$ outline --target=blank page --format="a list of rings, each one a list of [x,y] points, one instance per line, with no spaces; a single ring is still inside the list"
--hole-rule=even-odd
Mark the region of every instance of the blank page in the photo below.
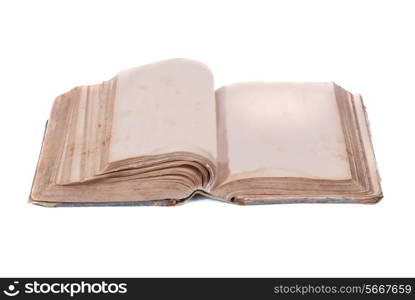
[[[221,184],[238,179],[258,177],[297,177],[335,180],[350,179],[351,177],[344,136],[341,125],[341,121],[335,95],[333,83],[242,83],[224,87],[218,90],[216,95],[218,114],[218,149]]]
[[[210,158],[216,158],[216,123],[213,78],[209,69],[200,63],[185,59],[173,59],[123,71],[117,77],[117,85],[112,124],[112,131],[109,149],[109,162],[146,155],[154,155],[177,151],[187,151],[206,156]]]

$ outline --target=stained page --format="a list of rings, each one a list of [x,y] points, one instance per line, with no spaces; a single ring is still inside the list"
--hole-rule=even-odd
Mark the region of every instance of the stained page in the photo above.
[[[113,109],[114,109],[111,136],[109,148],[109,162],[121,160],[144,155],[153,155],[179,151],[187,151],[206,156],[210,159],[216,158],[216,123],[213,78],[208,68],[198,62],[185,59],[173,59],[123,71],[117,76],[117,86]]]
[[[244,83],[223,87],[217,91],[219,164],[221,184],[238,179],[260,177],[297,177],[335,180],[350,179],[351,175],[341,121],[334,91],[333,83]]]

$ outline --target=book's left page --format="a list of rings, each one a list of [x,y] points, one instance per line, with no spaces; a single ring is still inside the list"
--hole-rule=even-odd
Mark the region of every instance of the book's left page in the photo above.
[[[48,124],[30,198],[34,203],[96,204],[101,203],[172,204],[171,199],[182,199],[190,196],[194,191],[206,189],[213,185],[215,179],[216,157],[216,115],[212,74],[207,67],[198,62],[184,59],[173,59],[123,71],[111,80],[96,85],[78,87],[58,97],[55,101]]]
[[[111,136],[109,143],[108,164],[115,165],[121,161],[145,155],[156,155],[177,152],[191,152],[208,158],[212,161],[216,159],[216,119],[215,100],[212,74],[207,67],[198,62],[185,59],[173,59],[120,72],[117,77],[117,91],[113,109],[113,114]]]

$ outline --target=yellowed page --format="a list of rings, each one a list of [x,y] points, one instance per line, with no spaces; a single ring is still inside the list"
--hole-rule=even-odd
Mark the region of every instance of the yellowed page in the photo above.
[[[239,179],[261,177],[300,177],[314,179],[343,180],[351,177],[344,136],[342,130],[340,117],[335,95],[333,83],[266,83],[259,82],[236,84],[224,87],[218,90],[216,94],[218,111],[218,157],[220,168],[219,180],[218,184],[222,184]]]
[[[127,70],[120,73],[117,77],[117,87],[115,100],[108,160],[109,163],[125,159],[146,155],[155,155],[178,151],[186,151],[201,155],[213,160],[216,158],[216,123],[213,79],[210,69],[198,62],[185,59],[172,59]]]

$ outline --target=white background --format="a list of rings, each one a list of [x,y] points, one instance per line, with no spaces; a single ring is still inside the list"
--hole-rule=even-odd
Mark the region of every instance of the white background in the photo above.
[[[415,217],[414,175],[415,71],[415,1],[153,1],[2,1],[0,5],[0,88],[1,92],[0,219],[0,276],[415,276],[414,241]],[[361,93],[367,106],[385,198],[378,205],[298,205],[239,206],[203,199],[175,207],[43,208],[27,203],[47,118],[55,97],[78,85],[93,84],[110,78],[123,69],[174,57],[192,58],[206,63],[213,71],[217,87],[239,81],[334,81],[350,91]]]

